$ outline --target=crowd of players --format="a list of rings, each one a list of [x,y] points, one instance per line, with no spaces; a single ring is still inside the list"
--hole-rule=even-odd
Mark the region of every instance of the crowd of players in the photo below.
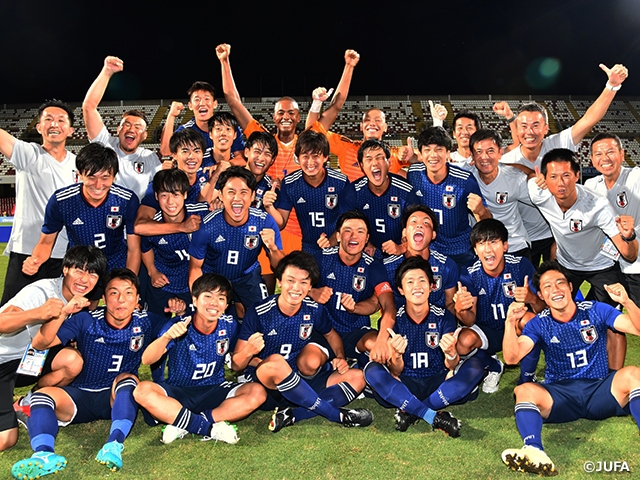
[[[12,466],[14,478],[33,478],[63,470],[67,460],[53,451],[59,425],[111,419],[110,435],[95,460],[119,471],[124,445],[140,406],[149,425],[165,423],[161,441],[167,444],[189,433],[230,443],[239,441],[234,423],[258,409],[275,410],[268,428],[275,432],[317,415],[348,427],[365,427],[374,420],[370,410],[346,406],[361,394],[372,396],[382,405],[395,408],[396,430],[404,431],[421,419],[454,438],[460,436],[460,421],[444,409],[497,391],[504,366],[495,354],[502,352],[506,364],[521,364],[514,415],[525,446],[503,451],[502,460],[514,470],[550,475],[558,473],[541,445],[541,424],[640,413],[640,369],[624,365],[627,333],[640,335],[640,267],[636,229],[640,212],[640,169],[624,167],[624,151],[616,135],[598,134],[591,141],[592,163],[601,175],[580,186],[576,147],[603,116],[628,74],[624,65],[600,66],[608,77],[604,90],[576,125],[549,137],[546,109],[533,102],[513,112],[506,102],[495,103],[494,111],[509,123],[514,143],[505,148],[499,133],[484,128],[474,112],[456,112],[451,130],[458,149],[442,125],[447,109],[431,104],[433,124],[418,135],[417,146],[389,147],[382,139],[387,128],[384,111],[374,108],[363,113],[361,139],[353,140],[330,131],[345,102],[359,54],[347,49],[343,74],[328,106],[331,90],[316,88],[304,131],[297,134],[301,116],[295,99],[283,97],[274,104],[274,135],[256,121],[242,103],[231,73],[229,44],[215,48],[221,65],[224,96],[233,114],[218,112],[214,87],[196,81],[187,93],[194,119],[174,131],[175,120],[186,106],[172,103],[159,147],[165,161],[140,145],[147,138],[147,118],[137,110],[125,112],[114,136],[105,126],[97,110],[111,77],[125,68],[121,59],[109,56],[82,103],[89,143],[75,156],[64,148],[74,126],[73,110],[58,100],[41,105],[36,126],[43,145],[25,143],[0,130],[0,150],[15,167],[17,203],[0,318],[0,450],[16,444],[19,420],[27,425],[34,454]],[[545,353],[546,371],[543,383],[535,378],[540,351]],[[27,395],[13,403],[13,387],[35,384]],[[151,365],[152,382],[137,379],[139,364]],[[238,382],[225,380],[224,363],[238,373]],[[578,289],[585,279],[591,284],[586,302]],[[340,170],[328,167],[330,152],[338,157]],[[371,325],[371,314],[380,313],[376,330]]]

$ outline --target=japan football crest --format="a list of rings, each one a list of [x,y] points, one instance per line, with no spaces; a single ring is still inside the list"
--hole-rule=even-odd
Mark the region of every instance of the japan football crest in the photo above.
[[[72,173],[73,183],[78,183],[79,179],[79,175],[77,170],[72,170]]]
[[[449,209],[453,209],[456,205],[456,195],[453,193],[446,193],[442,195],[442,200],[443,206]]]
[[[622,191],[616,195],[616,204],[621,208],[626,208],[628,204],[627,196],[626,191]]]
[[[353,278],[352,283],[353,289],[359,292],[363,291],[365,289],[366,285],[366,277],[363,275],[354,275]]]
[[[593,325],[590,325],[580,329],[580,332],[584,342],[588,344],[592,344],[596,341],[598,337],[598,333]]]
[[[106,226],[111,229],[116,229],[121,226],[122,222],[122,216],[120,215],[107,215]]]
[[[245,235],[245,239],[244,244],[245,248],[249,249],[250,250],[255,249],[258,245],[259,244],[258,239],[258,235]]]
[[[506,297],[510,298],[514,298],[515,293],[516,283],[515,281],[510,281],[512,282],[507,282],[502,284],[503,292]]]
[[[144,335],[139,335],[131,337],[130,342],[130,350],[136,352],[140,350],[143,347]]]
[[[139,174],[142,174],[144,171],[144,166],[145,166],[144,162],[134,162],[134,167],[135,171]]]
[[[501,205],[506,203],[508,199],[508,192],[496,192],[496,203]]]
[[[313,324],[311,323],[305,323],[300,325],[299,333],[299,337],[303,340],[307,340],[310,337],[313,330]]]
[[[438,347],[439,343],[439,333],[437,332],[425,332],[426,345],[430,348],[434,348]]]
[[[571,231],[576,233],[581,231],[582,229],[582,220],[580,219],[570,219],[570,229]]]
[[[438,275],[434,275],[433,278],[433,282],[431,285],[431,291],[433,292],[437,291],[441,289],[442,281],[442,276]]]
[[[391,204],[388,204],[388,214],[391,218],[395,219],[399,217],[400,215],[400,205],[395,203]]]
[[[326,194],[325,197],[325,204],[327,208],[332,209],[337,205],[337,200],[338,196],[335,192],[331,194]]]
[[[216,340],[216,351],[217,355],[222,356],[226,355],[226,354],[229,350],[229,339],[227,338],[223,338],[225,339],[220,339]]]

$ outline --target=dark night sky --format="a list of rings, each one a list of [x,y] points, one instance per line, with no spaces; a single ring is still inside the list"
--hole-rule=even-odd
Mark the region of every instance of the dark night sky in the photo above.
[[[125,71],[114,78],[105,99],[182,99],[193,80],[207,80],[220,89],[220,70],[214,47],[221,42],[232,44],[231,65],[242,96],[308,96],[316,85],[335,86],[342,70],[344,49],[354,47],[362,56],[355,73],[351,91],[352,95],[535,94],[566,94],[598,96],[607,78],[597,64],[625,63],[631,73],[620,94],[640,95],[640,3],[636,0],[608,0],[456,2],[381,2],[374,3],[342,1],[336,9],[330,3],[290,2],[262,2],[251,12],[248,2],[192,1],[173,2],[174,6],[163,6],[160,2],[80,1],[2,0],[0,7],[0,66],[0,103],[39,102],[52,96],[73,102],[80,101],[101,67],[105,55],[117,55],[125,61]]]

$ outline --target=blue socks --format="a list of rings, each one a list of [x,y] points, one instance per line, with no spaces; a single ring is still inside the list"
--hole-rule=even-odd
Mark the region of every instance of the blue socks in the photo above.
[[[357,393],[347,382],[342,382],[326,388],[317,396],[335,407],[341,407],[353,401],[357,397]],[[298,421],[311,418],[317,416],[318,412],[299,407],[293,410],[292,414],[297,422]]]
[[[468,396],[471,392],[483,379],[485,363],[480,357],[474,356],[464,361],[455,375],[443,382],[438,389],[431,394],[423,403],[433,410],[439,410],[448,406],[456,403]],[[491,359],[498,365],[496,359]]]
[[[525,445],[531,445],[543,451],[541,437],[543,422],[539,409],[534,403],[528,402],[520,402],[515,405],[515,416],[516,424]]]
[[[341,415],[339,410],[328,402],[319,397],[315,392],[296,372],[293,372],[280,383],[276,385],[279,392],[290,402],[305,408],[325,417],[332,422],[341,423]]]
[[[172,425],[197,435],[204,436],[209,434],[212,424],[202,415],[194,413],[183,407],[178,414]]]
[[[54,452],[54,444],[58,429],[58,425],[57,418],[55,414],[55,402],[51,397],[45,394],[36,392],[32,395],[31,402],[31,414],[28,423],[28,429],[31,440],[31,446],[34,452]]]
[[[112,422],[110,430],[110,435],[107,442],[116,441],[120,443],[124,443],[124,441],[130,432],[136,418],[138,406],[133,397],[133,392],[138,382],[133,378],[129,377],[118,382],[115,387],[115,397],[111,412],[111,416]]]
[[[640,387],[631,391],[629,395],[629,406],[630,412],[636,421],[636,422],[640,428]]]

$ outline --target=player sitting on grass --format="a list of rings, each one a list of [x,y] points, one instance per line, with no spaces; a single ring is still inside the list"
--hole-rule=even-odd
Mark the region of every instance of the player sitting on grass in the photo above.
[[[195,310],[193,317],[189,316],[168,322],[163,328],[159,337],[148,346],[141,359],[144,364],[154,364],[168,351],[169,376],[163,386],[150,381],[144,381],[139,384],[134,393],[135,400],[156,419],[167,424],[163,433],[162,442],[168,444],[190,432],[202,436],[204,441],[213,439],[235,444],[238,440],[235,427],[226,422],[245,418],[260,406],[266,399],[266,392],[260,384],[251,382],[241,384],[225,381],[224,373],[225,357],[235,346],[239,326],[232,316],[224,314],[231,294],[231,285],[228,280],[218,274],[206,274],[195,281],[193,287],[193,303]]]
[[[379,402],[384,406],[396,406],[396,430],[403,431],[420,419],[427,421],[433,428],[442,430],[452,437],[460,437],[460,422],[448,412],[438,410],[453,404],[461,404],[476,398],[478,386],[485,374],[485,361],[488,357],[474,356],[462,363],[456,351],[456,344],[460,329],[456,330],[456,322],[453,316],[447,309],[430,305],[429,300],[433,276],[429,263],[421,257],[409,257],[403,261],[396,272],[396,285],[406,300],[405,305],[398,310],[394,330],[389,329],[390,336],[388,340],[389,360],[385,363],[369,362],[364,368],[365,378],[374,391]]]
[[[282,293],[270,297],[256,305],[247,312],[232,359],[232,368],[237,371],[247,368],[245,376],[256,379],[269,390],[269,399],[264,407],[269,408],[295,405],[303,408],[278,410],[274,413],[269,429],[275,432],[297,421],[320,414],[333,422],[340,423],[346,427],[367,426],[373,421],[373,415],[369,410],[340,408],[354,399],[365,387],[362,371],[348,368],[340,337],[332,327],[325,308],[307,297],[312,285],[319,280],[319,270],[314,258],[308,252],[294,251],[282,259],[274,271]],[[314,347],[312,336],[316,332],[325,338],[335,354],[335,358],[329,363],[324,364],[307,383],[298,373],[297,359],[308,347]]]
[[[45,387],[34,393],[31,402],[31,415],[28,428],[34,453],[31,457],[15,463],[12,468],[12,475],[17,479],[30,479],[58,472],[66,467],[67,460],[53,451],[59,425],[86,423],[101,419],[111,419],[110,435],[106,443],[96,456],[96,460],[114,471],[122,468],[122,457],[123,443],[135,421],[138,407],[133,397],[133,391],[138,382],[137,373],[141,358],[148,339],[156,337],[159,327],[164,323],[164,319],[143,311],[137,311],[139,282],[137,276],[128,269],[114,269],[109,274],[105,285],[104,306],[89,312],[81,312],[65,320],[66,315],[45,323],[33,338],[33,348],[45,349],[75,340],[79,352],[85,360],[83,370],[68,387]],[[174,311],[184,311],[184,302],[176,302],[173,306]]]
[[[617,371],[609,371],[607,349],[607,329],[640,336],[640,309],[628,296],[621,284],[605,285],[606,290],[614,302],[621,304],[628,313],[622,314],[612,306],[595,301],[575,302],[572,297],[572,288],[567,270],[555,261],[542,263],[534,277],[535,289],[549,307],[527,322],[521,336],[517,336],[518,323],[526,312],[526,307],[521,303],[512,303],[508,310],[503,343],[503,357],[508,364],[515,364],[537,346],[541,346],[546,361],[545,384],[529,382],[515,387],[515,421],[524,443],[522,449],[507,449],[502,454],[502,459],[511,469],[550,476],[557,474],[554,464],[543,450],[541,434],[543,423],[562,423],[584,418],[595,420],[631,414],[636,422],[640,421],[640,368],[630,365]]]

